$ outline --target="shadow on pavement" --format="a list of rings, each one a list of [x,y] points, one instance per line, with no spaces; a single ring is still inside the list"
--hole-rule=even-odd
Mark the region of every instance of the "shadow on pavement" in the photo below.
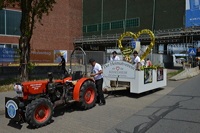
[[[26,127],[29,129],[33,129],[31,130],[37,129],[37,127],[33,127],[29,125]],[[47,126],[54,122],[55,121],[51,119],[49,123],[44,126]],[[42,127],[44,127],[43,125]],[[39,126],[38,128],[40,128]]]
[[[24,123],[20,122],[17,122],[12,120],[11,119],[7,125],[8,126],[15,128],[20,130],[22,128],[22,124]]]
[[[74,101],[68,104],[59,106],[54,109],[54,112],[53,117],[58,117],[64,115],[66,113],[71,113],[75,111],[87,111],[85,110],[80,108],[79,103],[79,102]],[[88,108],[87,110],[89,110]]]
[[[145,92],[138,94],[134,93],[130,93],[130,90],[129,89],[125,90],[122,90],[110,91],[106,93],[105,94],[105,98],[110,99],[111,98],[122,97],[127,96],[125,97],[136,98],[137,99],[143,97],[154,93],[160,91],[164,89],[165,88],[156,88],[156,89]]]

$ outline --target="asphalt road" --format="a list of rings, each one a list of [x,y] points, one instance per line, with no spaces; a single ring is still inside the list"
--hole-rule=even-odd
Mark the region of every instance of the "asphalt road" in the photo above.
[[[185,132],[192,133],[196,133],[200,131],[200,105],[199,107],[200,99],[200,75],[195,77],[187,80],[175,81],[168,81],[167,87],[160,88],[153,91],[149,93],[145,93],[138,95],[134,94],[130,94],[127,90],[115,92],[106,99],[107,103],[105,106],[96,106],[89,110],[84,111],[77,108],[76,103],[74,103],[70,106],[63,107],[56,110],[53,117],[52,122],[48,125],[37,129],[33,129],[26,123],[16,124],[12,122],[5,118],[4,114],[0,114],[0,133],[21,133],[25,132],[50,133],[116,133],[161,133],[181,133]],[[3,98],[3,92],[0,96]]]
[[[147,107],[133,115],[128,118],[115,126],[111,129],[106,132],[109,133],[162,133],[199,133],[200,131],[200,81],[200,75],[198,75],[179,86],[171,92],[162,98],[158,100],[152,104],[147,106]]]

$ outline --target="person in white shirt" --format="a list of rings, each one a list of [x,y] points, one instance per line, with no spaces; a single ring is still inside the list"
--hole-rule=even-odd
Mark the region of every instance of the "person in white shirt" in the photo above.
[[[97,94],[97,99],[96,103],[100,104],[99,105],[99,106],[104,105],[106,104],[102,89],[103,79],[103,74],[102,76],[103,71],[101,66],[98,62],[97,64],[95,60],[91,58],[90,60],[89,58],[89,63],[92,65],[91,74],[90,76],[94,78],[97,90],[98,96]]]
[[[149,58],[147,58],[146,65],[146,67],[153,65],[152,64]]]
[[[142,66],[146,65],[145,64],[145,60],[142,60],[141,63]]]
[[[135,51],[134,50],[133,55],[134,56],[131,61],[136,67],[136,70],[140,70],[140,56],[139,58],[138,53],[139,52]]]
[[[115,51],[111,53],[114,55],[110,58],[110,61],[114,61],[119,60],[121,59],[117,56],[117,52]]]

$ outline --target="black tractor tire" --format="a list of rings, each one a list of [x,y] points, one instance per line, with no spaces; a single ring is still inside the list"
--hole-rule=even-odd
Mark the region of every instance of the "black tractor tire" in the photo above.
[[[88,80],[84,82],[81,87],[80,92],[80,104],[79,102],[81,109],[89,109],[95,106],[95,103],[97,99],[97,91],[95,83],[92,80]]]
[[[25,117],[26,121],[30,126],[35,127],[37,128],[45,125],[49,123],[50,123],[53,113],[53,105],[51,101],[45,98],[39,98],[34,100],[29,104],[28,104],[26,108]]]

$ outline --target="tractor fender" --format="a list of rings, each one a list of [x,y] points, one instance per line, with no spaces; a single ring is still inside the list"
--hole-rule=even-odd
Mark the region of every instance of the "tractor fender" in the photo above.
[[[72,77],[69,77],[65,78],[63,83],[65,83],[67,81],[71,81],[72,79]]]
[[[93,79],[89,78],[81,78],[81,79],[77,81],[76,85],[74,86],[73,95],[73,100],[78,101],[80,101],[80,90],[82,85],[85,81],[90,80],[94,82],[95,82]]]

